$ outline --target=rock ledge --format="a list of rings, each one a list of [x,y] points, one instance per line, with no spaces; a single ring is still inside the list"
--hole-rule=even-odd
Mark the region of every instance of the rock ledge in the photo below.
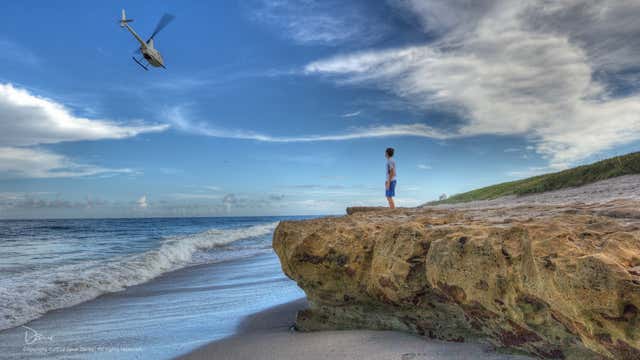
[[[411,332],[425,337],[453,341],[483,340],[499,347],[525,352],[543,358],[600,359],[640,359],[640,221],[635,210],[640,208],[640,202],[618,200],[602,204],[540,205],[475,209],[446,209],[432,208],[410,209],[351,208],[348,216],[298,221],[282,221],[274,233],[273,246],[281,261],[283,271],[306,292],[310,308],[298,313],[297,326],[303,330],[340,329],[392,329]]]

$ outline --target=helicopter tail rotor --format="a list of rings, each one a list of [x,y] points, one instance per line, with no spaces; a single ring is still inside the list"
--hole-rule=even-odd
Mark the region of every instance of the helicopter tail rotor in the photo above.
[[[133,19],[127,19],[126,16],[125,11],[126,10],[122,9],[122,16],[120,22],[120,26],[124,28],[126,25],[128,23],[133,21]]]

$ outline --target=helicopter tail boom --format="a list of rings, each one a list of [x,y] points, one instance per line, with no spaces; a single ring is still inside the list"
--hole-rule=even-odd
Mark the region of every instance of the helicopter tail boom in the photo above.
[[[126,28],[136,39],[140,43],[141,49],[147,47],[147,43],[133,30],[131,26],[128,25],[128,23],[133,21],[133,19],[127,19],[126,16],[125,11],[126,10],[122,9],[122,16],[120,21],[119,21],[121,28]]]

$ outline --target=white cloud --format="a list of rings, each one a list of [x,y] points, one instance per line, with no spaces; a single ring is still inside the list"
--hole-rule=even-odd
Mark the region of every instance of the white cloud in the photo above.
[[[592,57],[594,47],[576,40],[579,36],[564,32],[561,25],[548,32],[551,27],[535,26],[548,18],[548,10],[535,1],[502,1],[477,8],[459,8],[462,3],[457,1],[410,1],[411,7],[423,21],[426,31],[446,29],[438,40],[429,44],[340,55],[310,63],[305,68],[306,74],[319,74],[329,76],[342,83],[367,84],[388,90],[426,109],[435,108],[451,110],[466,122],[451,133],[441,131],[448,136],[473,136],[485,134],[526,136],[535,146],[537,152],[548,158],[552,168],[562,168],[596,153],[640,138],[640,96],[634,95],[623,98],[612,98],[605,83],[593,76],[601,61]],[[609,7],[597,6],[605,18],[617,13],[618,2],[605,1]],[[602,23],[601,30],[610,33],[621,29]],[[640,4],[627,2],[625,6],[640,12]],[[562,8],[552,13],[558,15],[565,3],[554,3],[551,8]],[[638,27],[631,29],[626,22],[628,34],[639,32]],[[606,57],[611,62],[618,58]]]
[[[111,139],[121,139],[135,136],[141,133],[163,131],[169,127],[165,124],[148,125],[143,123],[123,124],[105,120],[94,120],[75,116],[61,104],[49,99],[34,95],[26,90],[17,88],[10,84],[0,84],[0,175],[11,177],[62,177],[94,175],[98,174],[131,172],[131,169],[109,169],[92,165],[80,164],[64,156],[33,147],[37,145],[73,141]]]
[[[136,202],[137,207],[141,209],[145,209],[148,208],[147,198],[146,195],[144,195],[140,197]]]
[[[423,124],[401,124],[369,126],[370,127],[355,127],[343,132],[332,134],[313,134],[301,136],[276,136],[250,131],[231,129],[220,129],[212,127],[206,122],[197,122],[187,119],[180,107],[174,107],[165,114],[168,121],[172,123],[176,129],[191,133],[213,137],[239,139],[252,140],[267,142],[306,142],[329,141],[338,141],[368,138],[376,138],[396,136],[411,136],[442,139],[450,137],[451,135]]]
[[[425,170],[430,170],[433,168],[429,165],[425,164],[418,164],[417,167],[418,169]]]
[[[74,116],[67,108],[51,99],[43,98],[32,94],[26,90],[17,88],[10,84],[0,84],[0,146],[24,146],[72,141],[110,139],[121,139],[135,136],[142,133],[164,131],[169,127],[165,124],[121,124],[106,120],[95,120]]]
[[[0,178],[55,178],[84,176],[103,175],[123,173],[135,173],[132,169],[125,168],[121,169],[115,169],[105,168],[97,166],[77,163],[62,155],[40,149],[9,147],[0,147]]]

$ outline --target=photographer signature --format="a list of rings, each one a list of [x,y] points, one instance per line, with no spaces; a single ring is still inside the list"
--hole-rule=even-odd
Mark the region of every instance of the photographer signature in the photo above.
[[[36,342],[45,340],[48,341],[53,341],[53,336],[45,336],[41,334],[34,329],[23,325],[22,327],[26,329],[24,338],[25,340],[25,344],[28,345],[35,344]]]

